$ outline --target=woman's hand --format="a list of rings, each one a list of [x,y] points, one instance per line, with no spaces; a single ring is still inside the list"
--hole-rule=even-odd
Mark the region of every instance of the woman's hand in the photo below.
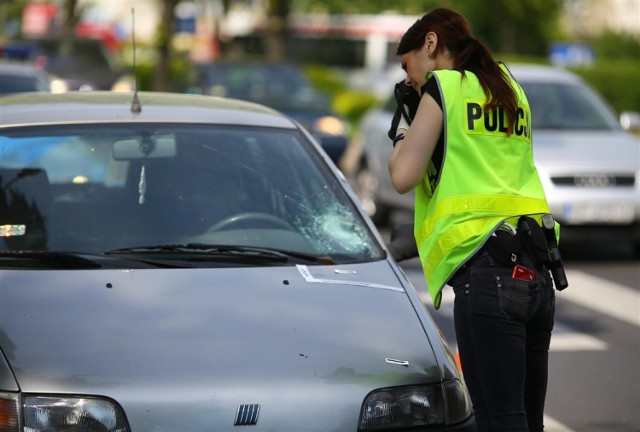
[[[397,105],[388,134],[390,139],[394,141],[398,133],[398,129],[402,119],[409,125],[411,124],[416,114],[420,101],[420,96],[413,87],[406,85],[404,80],[395,84],[394,90],[394,94]]]

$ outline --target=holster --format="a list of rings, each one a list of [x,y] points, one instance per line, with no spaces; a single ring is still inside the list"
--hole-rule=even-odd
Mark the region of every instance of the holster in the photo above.
[[[531,258],[538,269],[549,262],[549,247],[544,232],[536,220],[528,216],[521,216],[518,221],[518,236],[520,239],[525,250]]]
[[[518,236],[504,230],[496,230],[489,239],[486,244],[486,248],[498,263],[507,267],[513,266],[517,263],[523,248],[520,240]]]
[[[533,218],[526,216],[521,216],[518,222],[518,229],[515,235],[508,231],[499,229],[494,232],[486,244],[486,248],[495,259],[501,264],[505,266],[512,266],[522,262],[521,256],[524,252],[528,254],[537,268],[541,268],[544,264],[548,262],[548,246],[542,229]]]
[[[537,270],[542,270],[546,267],[551,273],[557,290],[561,290],[567,287],[568,283],[559,249],[556,243],[553,225],[553,218],[549,223],[549,227],[541,227],[536,220],[528,216],[521,216],[518,221],[518,227],[515,235],[508,231],[497,229],[486,243],[486,248],[497,262],[505,266],[513,266],[523,263],[521,256],[525,252],[531,259]]]

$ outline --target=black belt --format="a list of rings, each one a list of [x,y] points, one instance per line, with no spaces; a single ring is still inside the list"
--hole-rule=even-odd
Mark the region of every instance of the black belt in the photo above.
[[[494,232],[483,246],[478,250],[449,278],[450,283],[463,275],[469,265],[473,262],[484,258],[489,260],[493,265],[498,264],[505,267],[514,267],[518,262],[523,252],[523,247],[519,237],[516,232],[500,229]]]

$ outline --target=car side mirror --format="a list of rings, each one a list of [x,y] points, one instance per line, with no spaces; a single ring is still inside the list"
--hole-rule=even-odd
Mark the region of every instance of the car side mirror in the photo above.
[[[414,228],[413,221],[409,221],[407,222],[403,222],[393,226],[391,233],[390,241],[387,246],[393,258],[398,262],[414,258],[419,256],[413,229]]]

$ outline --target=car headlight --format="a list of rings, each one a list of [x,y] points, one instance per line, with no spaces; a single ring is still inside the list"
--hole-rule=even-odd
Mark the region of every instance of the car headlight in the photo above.
[[[0,430],[8,432],[41,432],[57,430],[71,430],[79,432],[131,432],[121,407],[111,400],[97,397],[26,395],[21,397],[17,394],[8,393],[0,394]],[[19,418],[22,410],[23,417]]]
[[[314,129],[319,132],[328,135],[337,136],[346,134],[346,126],[344,122],[338,118],[333,116],[324,116],[315,121]]]
[[[68,86],[67,84],[64,80],[56,78],[51,80],[50,84],[51,92],[54,93],[64,93],[68,91]]]
[[[368,395],[361,410],[359,425],[359,431],[399,430],[422,426],[440,426],[458,423],[468,418],[471,414],[471,406],[468,395],[464,386],[459,380],[455,379],[438,385],[430,385],[395,387],[376,390]]]
[[[111,91],[116,92],[132,92],[135,86],[133,77],[129,76],[130,75],[125,75],[116,81],[111,87]]]

